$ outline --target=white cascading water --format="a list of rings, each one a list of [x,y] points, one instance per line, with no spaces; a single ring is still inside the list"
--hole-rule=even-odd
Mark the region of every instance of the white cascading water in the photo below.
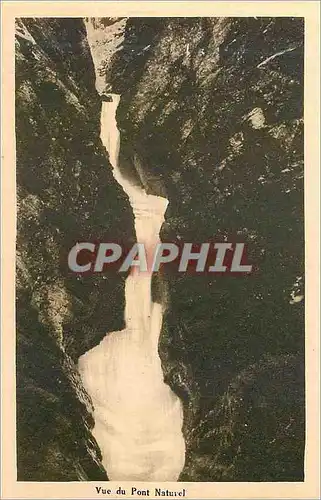
[[[95,424],[93,433],[101,449],[104,465],[110,480],[177,481],[185,460],[185,444],[182,433],[183,415],[181,401],[164,382],[158,350],[158,343],[162,322],[162,305],[152,302],[151,293],[151,274],[135,272],[128,276],[125,287],[125,296],[126,300],[125,317],[126,328],[121,331],[108,333],[99,344],[79,358],[79,369],[85,388],[93,400]],[[146,194],[144,190],[125,179],[119,169],[118,160],[120,144],[120,134],[117,126],[116,113],[120,98],[120,95],[110,94],[111,102],[102,102],[101,125],[101,139],[108,152],[113,171],[114,177],[128,195],[135,217],[135,228],[137,241],[143,243],[146,248],[153,248],[159,241],[159,234],[168,202],[165,198]]]

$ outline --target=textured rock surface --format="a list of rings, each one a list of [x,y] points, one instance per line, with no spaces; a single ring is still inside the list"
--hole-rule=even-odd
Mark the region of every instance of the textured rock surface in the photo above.
[[[117,113],[122,145],[120,155],[121,167],[143,184],[149,192],[166,196],[170,200],[162,233],[163,240],[204,242],[209,239],[241,240],[248,244],[248,258],[255,266],[255,273],[247,277],[222,276],[168,275],[159,280],[159,294],[166,297],[167,307],[160,346],[165,379],[181,397],[185,405],[184,430],[187,448],[186,463],[180,479],[188,481],[287,481],[303,479],[304,427],[303,190],[303,23],[301,19],[239,18],[101,19],[92,23],[95,63],[100,72],[99,89],[123,94]],[[18,24],[16,69],[18,217],[17,295],[18,362],[18,479],[33,480],[92,480],[105,478],[97,446],[89,433],[92,426],[91,406],[74,369],[74,361],[108,332],[123,328],[123,282],[117,278],[72,277],[59,265],[73,242],[80,239],[129,240],[132,236],[132,222],[126,198],[112,177],[99,138],[99,110],[92,67],[82,21],[77,19],[20,20]]]
[[[122,94],[118,115],[119,126],[122,132],[122,159],[124,168],[135,169],[150,192],[164,195],[170,200],[162,235],[163,240],[203,242],[209,239],[247,242],[249,261],[255,265],[255,273],[249,276],[166,276],[168,303],[160,348],[166,378],[185,401],[185,432],[188,456],[180,479],[188,481],[251,480],[265,481],[302,480],[304,449],[304,358],[303,251],[303,20],[293,18],[207,18],[149,19],[127,19],[122,48],[108,57],[109,66],[106,75],[106,88]],[[102,28],[104,21],[96,20],[96,29]]]
[[[98,343],[107,332],[123,328],[124,296],[124,277],[78,276],[67,273],[66,265],[67,252],[76,241],[130,241],[133,236],[132,217],[127,198],[112,176],[109,163],[99,137],[100,104],[95,88],[95,77],[84,25],[82,19],[23,19],[17,21],[16,42],[16,120],[18,225],[17,232],[17,379],[18,479],[39,481],[100,480],[108,478],[100,462],[100,452],[90,432],[93,423],[91,403],[82,386],[74,364],[78,356]]]

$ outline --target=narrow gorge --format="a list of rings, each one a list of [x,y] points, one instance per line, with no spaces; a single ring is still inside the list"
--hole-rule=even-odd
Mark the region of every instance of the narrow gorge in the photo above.
[[[162,304],[153,302],[151,286],[152,276],[151,272],[134,269],[127,278],[125,288],[125,330],[107,333],[99,345],[80,357],[79,368],[84,385],[93,402],[95,423],[93,433],[102,451],[103,464],[107,470],[110,480],[176,481],[183,469],[185,457],[185,446],[182,434],[182,409],[180,400],[164,382],[162,369],[158,351],[158,345],[162,322]],[[134,214],[135,228],[137,241],[152,253],[159,240],[159,234],[167,205],[167,200],[159,196],[147,195],[145,190],[126,179],[122,174],[119,167],[120,136],[117,125],[116,114],[120,96],[110,93],[102,104],[101,121],[101,135],[102,141],[108,151],[114,177],[127,194]]]
[[[302,18],[219,17],[124,18],[34,18],[16,19],[17,269],[16,273],[17,329],[17,468],[19,481],[111,481],[115,480],[172,481],[302,481],[304,477],[305,428],[304,341],[303,79],[304,23]],[[67,266],[68,251],[79,241],[117,242],[128,248],[140,241],[151,251],[158,242],[201,243],[212,240],[244,242],[256,271],[247,276],[176,273],[151,276],[146,272],[73,274]]]

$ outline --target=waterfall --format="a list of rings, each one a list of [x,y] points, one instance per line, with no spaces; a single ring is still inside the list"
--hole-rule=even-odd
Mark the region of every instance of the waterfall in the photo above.
[[[153,303],[151,295],[151,274],[135,271],[126,278],[125,291],[125,330],[108,333],[99,344],[79,358],[79,369],[85,388],[93,400],[95,424],[93,434],[101,448],[103,463],[110,480],[177,481],[185,460],[185,444],[182,433],[183,414],[181,401],[164,381],[158,350],[158,343],[162,322],[163,313],[161,304]],[[128,195],[135,219],[135,228],[137,241],[144,244],[146,249],[152,249],[159,241],[159,234],[168,202],[165,198],[146,194],[145,190],[136,186],[122,175],[118,162],[120,143],[120,134],[117,126],[116,113],[120,99],[119,95],[109,94],[110,102],[102,102],[101,123],[101,139],[109,155],[114,177]]]

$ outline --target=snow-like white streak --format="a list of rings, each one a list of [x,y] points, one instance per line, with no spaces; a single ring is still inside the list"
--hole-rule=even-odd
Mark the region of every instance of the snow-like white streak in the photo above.
[[[128,18],[124,17],[119,18],[87,18],[85,21],[85,25],[87,33],[87,37],[91,51],[95,68],[96,78],[96,88],[99,93],[106,91],[106,70],[111,64],[112,59],[117,52],[122,49],[125,37],[125,29]]]
[[[162,305],[151,301],[151,274],[136,271],[128,276],[125,287],[125,319],[126,327],[123,331],[108,333],[100,344],[82,356],[79,361],[79,370],[85,387],[93,400],[95,424],[93,433],[102,451],[103,462],[110,480],[176,481],[184,465],[185,455],[185,444],[182,433],[183,415],[181,401],[164,382],[158,350],[158,343],[162,322]],[[159,234],[168,202],[165,198],[149,195],[141,188],[134,185],[121,174],[118,162],[120,142],[120,134],[117,126],[116,113],[120,95],[110,94],[111,102],[103,102],[101,118],[101,138],[108,152],[113,171],[114,177],[128,195],[134,214],[137,241],[152,249],[159,241]]]

